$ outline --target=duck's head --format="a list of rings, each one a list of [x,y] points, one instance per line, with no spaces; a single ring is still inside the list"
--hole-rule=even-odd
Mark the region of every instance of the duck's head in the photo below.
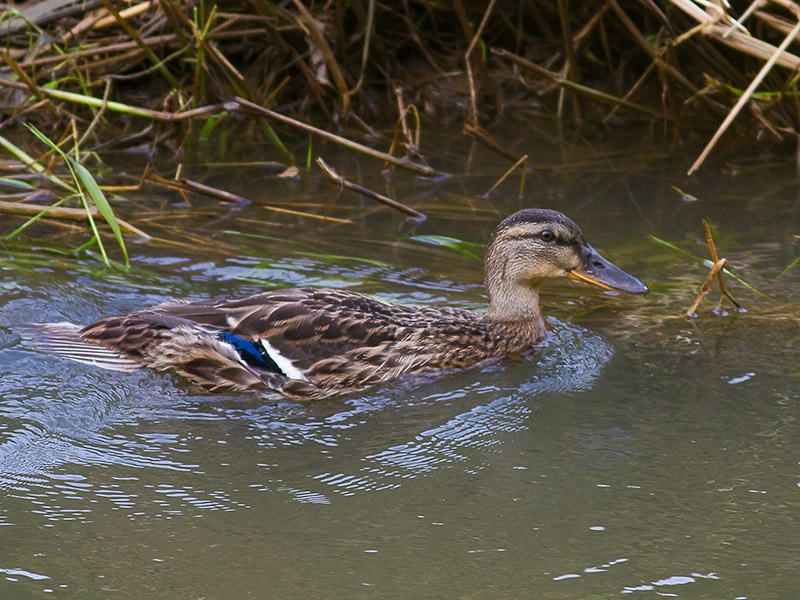
[[[616,290],[636,294],[647,294],[649,289],[641,281],[620,269],[604,258],[587,243],[579,227],[570,219],[558,211],[546,209],[524,209],[513,214],[500,223],[491,237],[486,256],[486,285],[489,302],[487,317],[501,321],[539,318],[538,287],[545,279],[570,278],[592,283],[609,290]]]

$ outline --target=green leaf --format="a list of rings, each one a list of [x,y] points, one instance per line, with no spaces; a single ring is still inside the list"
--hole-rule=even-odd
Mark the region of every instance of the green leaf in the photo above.
[[[34,190],[35,188],[29,184],[27,182],[11,178],[0,177],[0,184],[8,187],[30,191]]]
[[[90,197],[101,213],[114,234],[122,251],[125,258],[125,264],[129,265],[128,255],[124,240],[118,223],[113,211],[104,194],[90,172],[82,165],[76,162],[72,159],[68,158],[73,164],[84,187],[88,192]]]
[[[37,173],[42,174],[46,174],[46,169],[33,158],[17,146],[2,136],[0,136],[0,145],[7,150],[21,162]],[[71,192],[75,192],[75,189],[58,177],[51,174],[47,174],[48,179],[59,187],[66,189]],[[52,147],[53,143],[34,128],[29,127],[34,134]]]
[[[111,208],[96,182],[88,170],[66,154],[63,150],[32,125],[25,124],[34,135],[60,155],[64,160],[68,167],[87,215],[88,220],[101,253],[103,260],[107,266],[111,267],[112,263],[107,254],[86,196],[87,191],[91,199],[111,228],[121,247],[126,260],[126,265],[129,265],[127,252],[118,224]]]
[[[790,270],[796,266],[799,261],[800,263],[800,256],[799,256],[792,261],[779,275],[778,278],[780,278],[787,274]]]
[[[419,235],[410,237],[413,240],[438,246],[446,247],[471,257],[477,260],[481,260],[480,257],[470,250],[470,248],[478,249],[483,247],[480,243],[466,242],[452,237],[436,235]]]

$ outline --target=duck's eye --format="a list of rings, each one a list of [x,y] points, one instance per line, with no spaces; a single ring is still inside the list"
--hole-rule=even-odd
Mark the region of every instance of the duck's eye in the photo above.
[[[550,230],[544,230],[538,235],[540,235],[540,239],[541,239],[546,242],[550,242],[554,240],[555,238],[555,234]]]

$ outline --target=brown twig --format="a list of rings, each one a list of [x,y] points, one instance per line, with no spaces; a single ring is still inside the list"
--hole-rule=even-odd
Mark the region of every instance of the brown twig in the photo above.
[[[728,260],[724,258],[719,258],[708,221],[704,219],[702,221],[713,264],[704,282],[698,295],[692,304],[686,312],[687,316],[692,317],[696,317],[696,311],[701,301],[710,292],[715,276],[717,279],[719,288],[723,295],[714,310],[719,311],[725,298],[727,298],[735,305],[738,310],[743,310],[742,306],[734,299],[725,286],[723,274],[723,268]]]
[[[522,179],[520,189],[520,198],[524,189],[525,174],[528,166],[528,156],[527,154],[523,156],[502,175],[498,180],[483,196],[485,198],[489,196],[495,189],[501,185],[504,180],[510,176],[513,171],[522,165]]]
[[[504,157],[512,161],[518,162],[521,159],[503,146],[501,142],[488,131],[479,125],[471,119],[466,119],[464,127],[462,131],[465,135],[472,137],[481,143],[494,150]]]
[[[229,110],[241,112],[254,112],[274,119],[312,133],[354,150],[385,161],[398,166],[403,167],[427,176],[437,176],[437,171],[428,166],[417,163],[404,159],[399,159],[389,154],[376,150],[284,115],[260,106],[241,98],[236,98],[236,102],[230,102],[225,105]]]
[[[426,219],[424,214],[397,201],[377,193],[369,189],[349,181],[340,175],[321,158],[317,158],[316,162],[326,175],[333,181],[339,184],[340,187],[355,191],[365,196],[376,200],[384,204],[407,214],[418,219]]]
[[[477,98],[471,64],[471,56],[482,34],[487,22],[497,0],[490,0],[489,4],[485,11],[481,22],[478,29],[472,37],[469,47],[465,54],[465,61],[468,77],[470,91],[471,107],[471,116],[474,122],[478,123]],[[488,75],[483,69],[484,80],[488,79]],[[460,7],[460,2],[457,3]],[[461,9],[463,13],[463,7]]]
[[[167,81],[173,89],[180,89],[180,84],[172,74],[165,65],[144,42],[141,37],[118,10],[110,0],[102,0],[105,7],[118,23],[137,44],[147,56],[152,63]]]
[[[0,57],[14,72],[25,84],[34,96],[35,95],[39,102],[46,102],[45,106],[46,106],[52,116],[55,117],[57,113],[51,102],[45,98],[40,89],[20,66],[11,56],[6,50],[0,50]]]
[[[720,260],[718,256],[712,234],[708,223],[704,218],[702,222],[709,247],[712,259],[716,263]],[[717,274],[719,288],[725,298],[726,296],[739,310],[743,307],[736,301],[728,291],[725,284],[722,271],[720,270]]]
[[[558,9],[565,51],[566,62],[565,67],[566,75],[566,79],[570,81],[575,81],[579,79],[578,67],[575,58],[575,47],[573,39],[570,19],[572,15],[569,10],[567,0],[557,0]],[[579,120],[581,116],[579,97],[576,93],[573,102],[575,120]]]
[[[704,282],[698,295],[695,300],[686,312],[687,316],[692,317],[696,317],[696,310],[704,297],[710,292],[714,277],[719,274],[721,270],[727,262],[727,259],[723,259],[716,261],[710,270]]]

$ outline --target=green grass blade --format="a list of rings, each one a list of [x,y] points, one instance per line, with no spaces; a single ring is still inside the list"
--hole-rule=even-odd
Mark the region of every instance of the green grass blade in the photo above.
[[[410,239],[421,242],[444,247],[454,250],[460,253],[471,257],[477,260],[482,260],[469,248],[479,248],[483,245],[464,241],[452,237],[436,235],[418,235],[410,237]]]
[[[125,258],[125,264],[129,267],[129,260],[127,251],[123,237],[118,223],[113,211],[104,194],[91,174],[84,166],[68,158],[73,165],[83,186],[113,232],[122,251]]]
[[[36,189],[27,182],[12,178],[0,177],[0,185],[13,188],[28,191],[32,191]]]
[[[90,207],[84,191],[81,187],[78,176],[74,167],[77,163],[73,160],[58,146],[32,125],[26,124],[28,128],[34,135],[60,155],[64,160],[68,167],[80,198],[86,211],[87,217],[104,261],[107,266],[111,267],[110,261],[106,252]]]
[[[668,241],[650,234],[648,234],[647,237],[652,240],[686,256],[690,257],[696,261],[702,262],[707,259],[697,256],[686,250]]]
[[[50,210],[59,206],[67,200],[67,198],[62,198],[51,205],[42,209],[42,211],[29,219],[14,231],[4,236],[0,237],[1,240],[8,240],[16,237],[31,225],[47,214]]]
[[[787,274],[790,270],[794,268],[800,260],[800,256],[799,256],[793,260],[779,275],[778,278],[780,278]]]
[[[51,174],[47,175],[45,167],[40,164],[32,157],[20,148],[8,140],[4,137],[0,135],[0,145],[10,152],[18,160],[37,173],[47,176],[52,183],[75,194],[75,189],[58,177]],[[45,141],[48,145],[52,146],[52,142],[41,134],[38,130],[32,130],[33,133]]]

